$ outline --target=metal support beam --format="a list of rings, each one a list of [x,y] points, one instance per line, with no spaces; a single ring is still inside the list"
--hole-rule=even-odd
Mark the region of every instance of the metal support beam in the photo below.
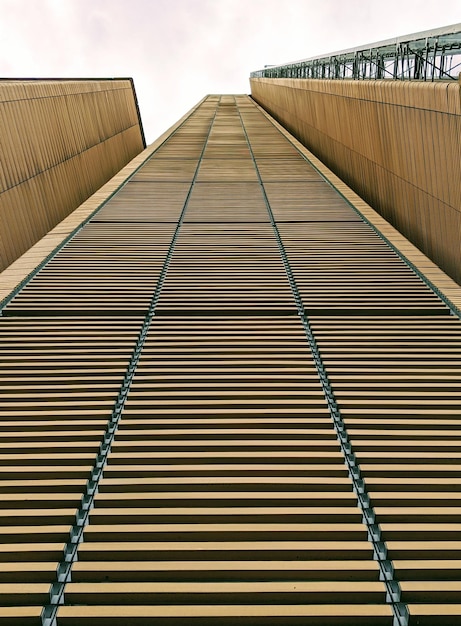
[[[287,64],[267,67],[251,73],[251,78],[325,78],[361,80],[368,79],[419,80],[457,80],[461,67],[461,23],[452,26],[401,37],[338,52],[328,55],[315,57]]]

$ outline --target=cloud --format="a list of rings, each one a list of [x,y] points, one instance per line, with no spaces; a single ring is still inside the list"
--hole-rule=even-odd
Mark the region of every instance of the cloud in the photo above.
[[[461,7],[458,0],[445,0],[442,5],[427,5],[422,12],[419,0],[389,0],[377,11],[369,0],[351,0],[346,3],[341,0],[272,0],[0,0],[0,75],[7,77],[99,77],[130,76],[134,78],[147,138],[150,142],[207,93],[249,92],[249,72],[268,64],[290,61],[461,21]]]

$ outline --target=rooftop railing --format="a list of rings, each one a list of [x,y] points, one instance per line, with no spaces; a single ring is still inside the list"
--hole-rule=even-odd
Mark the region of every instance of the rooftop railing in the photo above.
[[[404,36],[333,53],[281,65],[267,66],[263,69],[251,73],[251,78],[305,78],[328,79],[353,79],[358,80],[371,79],[418,80],[426,81],[445,80],[457,80],[461,69],[461,23],[454,25]]]

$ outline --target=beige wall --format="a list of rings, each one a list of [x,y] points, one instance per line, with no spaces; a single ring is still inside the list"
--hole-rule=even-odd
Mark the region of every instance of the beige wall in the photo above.
[[[118,171],[143,149],[143,140],[132,83],[130,79],[111,80],[0,80],[0,270],[5,268],[112,177]]]
[[[458,83],[429,83],[419,82],[292,79],[251,79],[252,97],[299,139],[330,168],[451,276],[461,284],[461,102]]]

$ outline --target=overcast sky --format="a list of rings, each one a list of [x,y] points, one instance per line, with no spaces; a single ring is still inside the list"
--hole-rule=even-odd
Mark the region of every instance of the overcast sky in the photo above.
[[[249,93],[249,73],[268,64],[278,64],[420,31],[461,22],[461,0],[444,0],[429,3],[421,0],[240,0],[0,0],[0,77],[109,77],[130,76],[134,78],[147,141],[151,142],[207,93]]]

